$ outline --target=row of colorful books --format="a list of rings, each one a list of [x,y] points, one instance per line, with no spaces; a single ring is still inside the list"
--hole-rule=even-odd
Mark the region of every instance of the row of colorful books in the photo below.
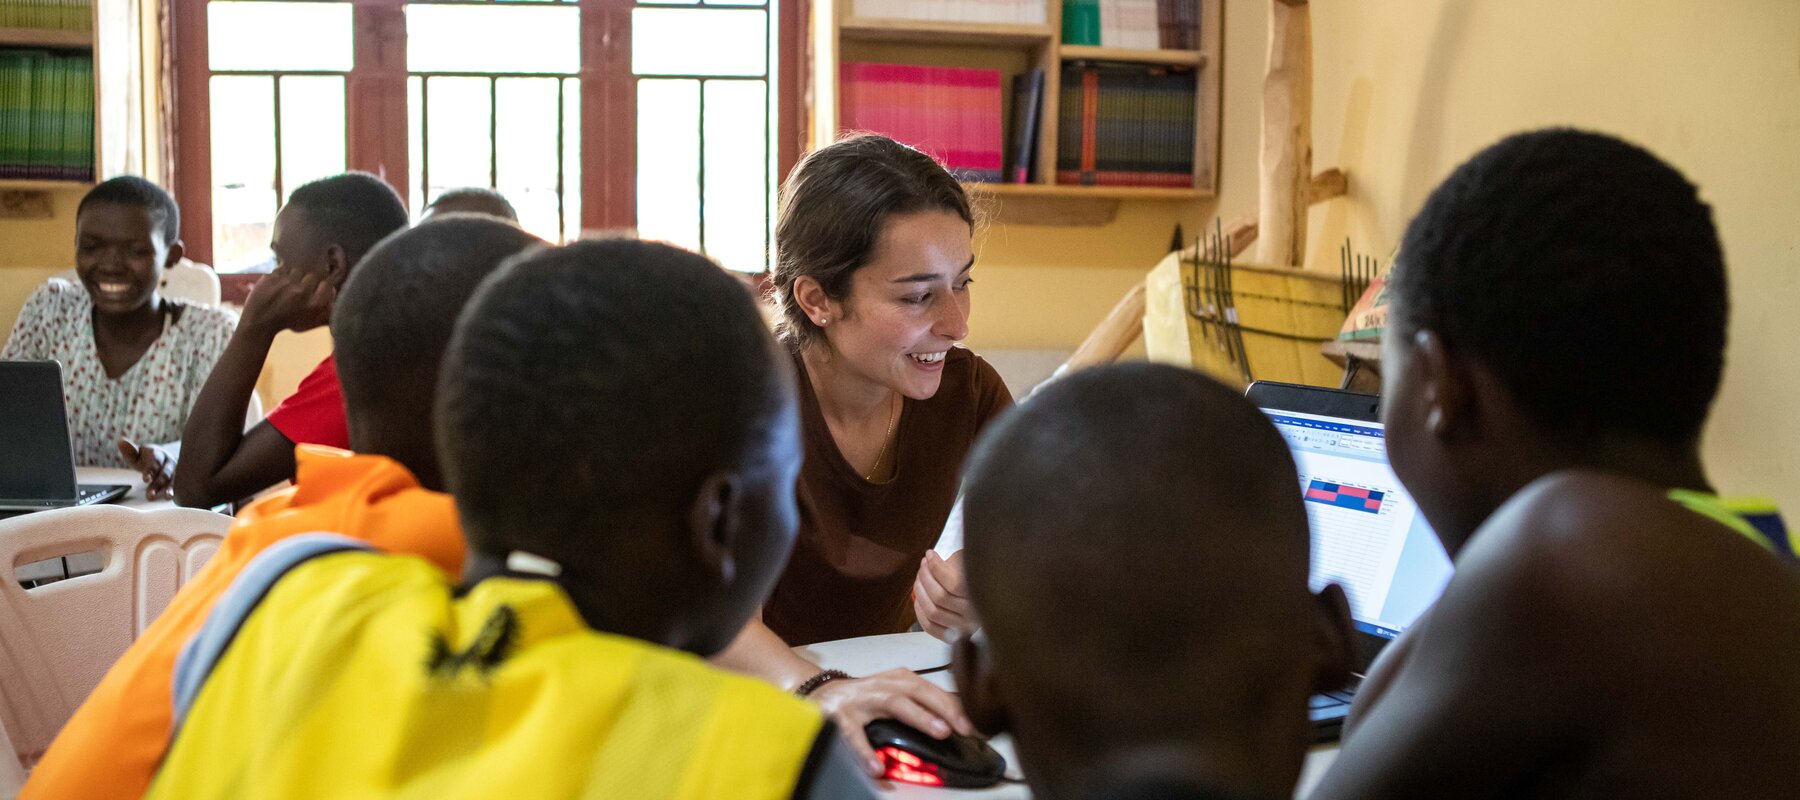
[[[852,15],[860,18],[883,19],[908,19],[959,22],[992,23],[1046,24],[1048,6],[1044,0],[853,0]]]
[[[1200,18],[1200,0],[1063,0],[1062,43],[1129,49],[1199,50]]]
[[[20,28],[62,30],[91,30],[93,15],[90,0],[0,0],[0,28]]]
[[[94,76],[90,56],[69,56],[29,50],[0,50],[0,178],[87,181],[94,178]]]
[[[953,174],[965,182],[999,182],[1002,177],[1002,74],[996,70],[855,62],[840,64],[839,125],[844,130],[882,133],[934,156]]]
[[[1193,185],[1196,130],[1196,72],[1190,68],[1078,62],[1064,64],[1059,94],[1056,183],[1068,185],[1125,186],[1187,188]]]

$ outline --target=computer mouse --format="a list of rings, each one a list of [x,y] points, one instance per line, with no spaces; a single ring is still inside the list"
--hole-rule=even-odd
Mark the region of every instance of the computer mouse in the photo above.
[[[945,739],[938,739],[895,719],[877,719],[865,726],[869,742],[886,766],[884,777],[905,783],[956,788],[982,788],[995,785],[1002,780],[1006,766],[1005,758],[980,738],[953,733]]]

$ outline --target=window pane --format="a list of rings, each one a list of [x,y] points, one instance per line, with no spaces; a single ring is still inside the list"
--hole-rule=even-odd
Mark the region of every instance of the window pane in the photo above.
[[[418,5],[406,5],[409,72],[577,73],[579,66],[579,11],[576,7],[506,6],[487,4],[455,5]]]
[[[564,114],[563,161],[565,166],[564,185],[564,238],[571,241],[577,238],[581,230],[581,121],[580,79],[563,79]]]
[[[644,239],[660,240],[692,249],[699,250],[699,82],[694,80],[641,80],[638,85],[637,178],[637,216],[639,233]]]
[[[345,2],[212,2],[208,4],[208,41],[210,66],[213,71],[265,70],[348,71],[353,63],[351,3]]]
[[[346,169],[346,126],[345,79],[337,76],[284,76],[279,79],[281,131],[281,157],[282,187],[287,193],[310,181],[340,173]]]
[[[222,271],[236,271],[271,259],[268,243],[279,200],[275,184],[273,78],[261,76],[212,76],[210,83],[211,107],[211,135],[214,266]]]
[[[633,11],[632,47],[634,73],[641,75],[693,75],[762,76],[766,73],[768,48],[766,25],[768,12],[761,10],[729,10],[657,8],[638,8]]]
[[[518,213],[521,227],[540,237],[553,242],[559,239],[560,211],[557,188],[561,149],[558,145],[558,78],[507,78],[497,82],[497,113],[496,145],[499,156],[496,188],[509,199]]]
[[[429,184],[424,194],[426,204],[445,189],[470,186],[491,187],[492,142],[490,138],[490,80],[485,78],[437,77],[422,80],[421,106],[413,108],[408,116],[424,114],[424,129],[421,138]]]
[[[728,268],[751,272],[766,270],[769,206],[766,85],[763,81],[713,80],[705,83],[704,208],[705,249],[708,254]]]
[[[422,87],[424,78],[411,75],[408,79],[408,120],[409,186],[408,199],[412,218],[416,221],[423,212],[428,202],[425,189],[425,166],[423,142]]]

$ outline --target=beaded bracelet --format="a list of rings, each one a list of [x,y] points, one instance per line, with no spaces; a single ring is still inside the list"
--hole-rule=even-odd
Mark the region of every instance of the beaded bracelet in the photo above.
[[[794,694],[798,697],[805,698],[828,682],[839,679],[847,679],[851,677],[843,671],[832,669],[827,669],[807,679],[794,690]]]

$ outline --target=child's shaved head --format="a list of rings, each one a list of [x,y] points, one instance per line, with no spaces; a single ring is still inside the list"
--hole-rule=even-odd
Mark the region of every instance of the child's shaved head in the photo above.
[[[965,495],[966,556],[973,599],[990,641],[994,681],[1016,724],[1028,774],[1051,764],[1123,758],[1134,750],[1190,747],[1198,751],[1216,742],[1255,743],[1273,720],[1284,748],[1264,761],[1297,763],[1306,742],[1305,698],[1320,677],[1321,604],[1308,592],[1309,530],[1293,462],[1280,435],[1259,411],[1235,392],[1195,372],[1160,365],[1136,364],[1089,370],[1053,384],[991,428],[970,460]],[[1239,774],[1206,778],[1234,791]]]

